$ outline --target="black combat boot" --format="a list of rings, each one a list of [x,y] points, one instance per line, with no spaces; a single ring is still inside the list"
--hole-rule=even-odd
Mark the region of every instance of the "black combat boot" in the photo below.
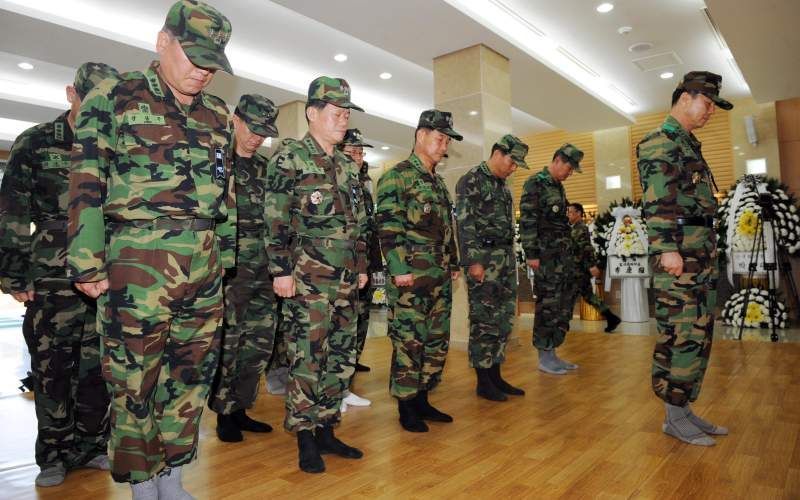
[[[245,431],[259,433],[267,433],[272,431],[272,427],[268,424],[263,422],[257,421],[249,417],[243,408],[232,413],[231,416],[239,429]]]
[[[493,384],[489,376],[489,369],[483,368],[475,368],[477,376],[477,386],[476,391],[477,395],[491,401],[506,401],[508,398],[502,391]]]
[[[363,457],[363,452],[358,449],[347,445],[335,437],[333,427],[327,425],[317,429],[315,437],[318,449],[320,454],[326,454],[331,453],[345,458],[358,459]]]
[[[425,420],[448,423],[453,422],[453,418],[449,415],[440,411],[431,405],[428,400],[428,390],[419,391],[414,400],[416,404],[416,409],[419,416]]]
[[[603,315],[607,322],[607,326],[604,331],[607,333],[612,333],[621,322],[621,319],[617,316],[610,310],[607,310]]]
[[[218,412],[217,417],[217,424],[216,431],[219,439],[224,442],[239,442],[243,441],[243,436],[232,415],[226,415]]]
[[[429,428],[417,413],[415,406],[415,402],[412,398],[408,400],[398,400],[399,420],[402,426],[406,431],[413,432],[428,432]]]
[[[514,387],[504,380],[501,375],[500,364],[494,364],[489,370],[489,375],[490,379],[494,385],[496,387],[505,394],[522,396],[526,392],[520,388]]]
[[[325,471],[325,464],[320,454],[313,432],[308,430],[302,430],[297,433],[297,438],[299,457],[299,466],[302,471],[309,473],[320,473]]]
[[[368,366],[364,365],[360,363],[356,363],[355,367],[355,371],[358,372],[368,372],[372,369]]]

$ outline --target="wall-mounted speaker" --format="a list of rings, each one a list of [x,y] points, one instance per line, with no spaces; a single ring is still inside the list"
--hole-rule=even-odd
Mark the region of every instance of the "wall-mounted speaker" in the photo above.
[[[755,115],[748,115],[744,117],[745,128],[748,142],[753,146],[756,146],[758,143],[758,139],[757,132],[755,124]]]

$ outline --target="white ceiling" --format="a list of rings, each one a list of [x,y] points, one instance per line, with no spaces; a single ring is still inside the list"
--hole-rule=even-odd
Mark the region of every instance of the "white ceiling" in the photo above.
[[[739,97],[750,93],[704,18],[702,0],[612,0],[616,7],[610,14],[598,14],[594,9],[599,0],[440,0],[340,0],[331,3],[318,0],[211,0],[233,23],[233,36],[228,51],[237,77],[219,74],[210,90],[233,104],[244,92],[258,92],[281,104],[303,98],[309,81],[322,73],[347,78],[353,89],[353,100],[364,107],[367,113],[353,113],[352,121],[374,144],[391,146],[389,153],[376,148],[371,161],[378,162],[383,155],[394,157],[406,155],[419,111],[433,106],[432,60],[437,56],[482,42],[511,59],[513,122],[514,130],[519,136],[559,127],[574,132],[628,125],[633,115],[664,109],[678,78],[686,71],[705,68],[723,74],[723,96]],[[0,0],[0,117],[35,122],[49,119],[66,106],[62,88],[71,81],[76,67],[88,60],[107,62],[124,71],[144,68],[153,57],[154,40],[172,0]],[[513,13],[516,21],[543,33],[552,43],[589,68],[606,85],[613,85],[632,100],[629,110],[620,110],[577,74],[554,64],[530,48],[526,36],[511,36],[504,32],[510,24],[472,13],[480,5],[485,13],[499,10]],[[661,81],[657,71],[644,72],[631,62],[635,58],[675,51],[683,63],[670,69],[676,77]],[[645,40],[653,43],[653,49],[632,55],[626,47]],[[37,68],[26,73],[15,66],[22,60],[32,61]],[[631,34],[621,37],[616,29],[624,24],[633,27]],[[350,57],[345,63],[334,62],[333,55],[342,51]],[[377,78],[383,70],[394,74],[390,81]]]

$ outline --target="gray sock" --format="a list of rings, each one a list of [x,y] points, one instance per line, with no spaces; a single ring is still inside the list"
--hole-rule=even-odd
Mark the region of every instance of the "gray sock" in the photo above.
[[[694,424],[688,418],[690,414],[688,407],[682,407],[665,403],[666,416],[665,421],[662,427],[663,432],[676,438],[686,443],[701,446],[712,446],[716,443],[712,438],[708,436]]]
[[[567,361],[562,359],[563,358],[558,357],[556,350],[555,349],[552,351],[555,359],[558,364],[563,368],[567,370],[576,370],[578,367],[578,365]]]
[[[539,356],[539,370],[551,374],[562,375],[567,373],[567,370],[558,363],[553,350],[540,349],[538,352]]]
[[[159,492],[157,484],[157,478],[155,477],[145,481],[131,484],[132,496],[132,500],[159,500]]]
[[[700,429],[704,433],[712,435],[728,435],[729,432],[727,428],[722,426],[718,426],[701,418],[694,413],[690,405],[687,405],[688,414],[687,416],[688,420]]]
[[[157,486],[158,488],[158,500],[194,500],[194,497],[190,495],[187,491],[183,489],[181,478],[182,466],[164,469],[158,476]]]
[[[36,486],[43,487],[50,487],[60,485],[65,480],[66,468],[60,463],[54,465],[43,467],[40,471],[35,480]]]
[[[90,468],[102,470],[110,470],[110,461],[108,455],[102,454],[103,455],[98,455],[93,458],[85,463],[82,467],[86,468]]]

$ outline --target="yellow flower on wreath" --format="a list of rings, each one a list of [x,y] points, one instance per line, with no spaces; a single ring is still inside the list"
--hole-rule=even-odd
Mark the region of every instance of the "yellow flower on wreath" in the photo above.
[[[757,324],[761,322],[764,318],[763,309],[761,305],[754,302],[748,303],[747,311],[745,317],[745,321],[753,324]]]
[[[750,236],[751,237],[755,235],[759,227],[759,222],[758,217],[752,209],[747,209],[742,212],[737,224],[737,232],[742,235]]]

